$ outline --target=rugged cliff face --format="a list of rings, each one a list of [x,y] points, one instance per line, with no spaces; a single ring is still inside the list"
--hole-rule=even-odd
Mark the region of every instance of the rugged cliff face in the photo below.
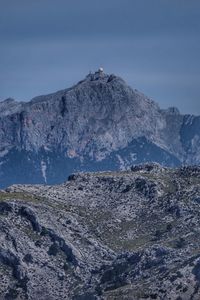
[[[101,72],[90,74],[82,81],[71,88],[48,95],[36,97],[27,103],[18,102],[8,99],[0,103],[0,177],[1,187],[14,183],[40,183],[44,182],[49,183],[61,182],[72,172],[77,170],[81,171],[118,169],[142,162],[149,161],[156,161],[165,165],[173,166],[181,164],[199,164],[200,160],[199,152],[200,140],[200,117],[181,115],[175,107],[165,111],[160,109],[157,104],[136,90],[132,90],[122,79],[114,75],[108,75]]]
[[[122,300],[133,299],[200,300],[200,250],[199,246],[200,230],[200,167],[186,167],[178,169],[170,169],[148,164],[143,166],[136,166],[129,171],[80,174],[70,176],[68,181],[61,185],[52,186],[42,185],[15,185],[0,193],[0,299],[22,300],[26,299],[59,300],[63,299],[84,300],[110,299]]]

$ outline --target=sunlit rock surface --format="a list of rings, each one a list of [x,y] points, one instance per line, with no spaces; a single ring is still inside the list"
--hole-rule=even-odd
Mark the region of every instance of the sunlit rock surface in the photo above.
[[[75,174],[70,176],[68,181],[60,185],[51,186],[47,185],[14,185],[0,192],[0,299],[50,299],[54,300],[69,299],[80,300],[89,299],[171,299],[196,300],[200,299],[200,249],[199,245],[200,231],[200,167],[184,167],[176,169],[165,168],[157,164],[147,164],[132,167],[130,171]]]
[[[133,164],[154,161],[167,166],[177,166],[183,164],[200,164],[200,116],[181,115],[177,109],[172,107],[167,110],[161,110],[155,102],[136,90],[131,88],[118,76],[105,74],[101,71],[87,75],[85,79],[81,81],[73,87],[48,95],[36,97],[29,102],[17,102],[12,99],[8,99],[0,103],[0,187],[5,187],[14,183],[62,183],[71,172],[79,171],[114,170],[125,169]]]

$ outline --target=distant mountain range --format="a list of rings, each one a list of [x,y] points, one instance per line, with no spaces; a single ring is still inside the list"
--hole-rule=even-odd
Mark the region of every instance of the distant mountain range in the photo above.
[[[177,108],[173,107],[163,111],[156,103],[138,91],[131,88],[119,77],[112,74],[108,75],[99,70],[93,74],[88,74],[85,79],[70,88],[47,95],[37,97],[28,102],[19,102],[9,98],[0,103],[0,188],[16,183],[46,183],[50,184],[59,183],[65,180],[69,174],[79,171],[115,170],[128,168],[134,164],[153,161],[167,166],[171,166],[200,164],[200,116],[184,115],[180,114]]]

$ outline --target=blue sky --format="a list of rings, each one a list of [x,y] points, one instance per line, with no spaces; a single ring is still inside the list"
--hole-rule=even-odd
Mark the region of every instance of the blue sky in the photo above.
[[[103,66],[106,73],[114,73],[125,79],[129,85],[141,91],[159,103],[161,107],[176,106],[184,113],[200,114],[200,0],[98,0],[0,0],[0,100],[10,97],[26,101],[37,95],[49,93],[70,86],[83,78],[90,71],[95,71],[99,66]]]

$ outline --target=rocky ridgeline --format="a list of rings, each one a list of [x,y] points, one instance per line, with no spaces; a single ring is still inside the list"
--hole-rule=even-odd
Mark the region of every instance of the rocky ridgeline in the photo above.
[[[167,166],[177,166],[183,164],[200,164],[200,117],[180,114],[177,108],[161,110],[156,103],[135,89],[131,89],[119,76],[105,74],[101,70],[88,76],[73,87],[48,95],[36,97],[29,102],[18,102],[10,99],[0,102],[0,188],[5,187],[14,183],[45,183],[52,184],[64,182],[69,174],[79,171],[98,171],[127,169],[133,164],[154,161]]]
[[[163,167],[157,164],[147,164],[143,166],[134,166],[131,170],[118,172],[83,173],[71,175],[68,181],[63,184],[54,186],[42,185],[14,185],[0,192],[0,276],[1,280],[0,291],[1,299],[49,299],[53,300],[70,299],[76,300],[113,299],[155,299],[198,300],[200,296],[200,249],[199,245],[200,231],[200,167],[185,167],[174,169]]]

